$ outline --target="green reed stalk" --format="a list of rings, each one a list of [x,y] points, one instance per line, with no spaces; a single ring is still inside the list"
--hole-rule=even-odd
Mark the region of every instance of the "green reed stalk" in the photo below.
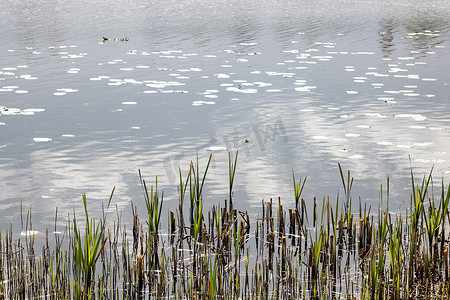
[[[347,212],[348,212],[350,203],[351,201],[351,191],[353,183],[353,178],[351,178],[350,174],[350,170],[348,170],[347,175],[347,183],[345,182],[344,175],[341,165],[338,162],[338,165],[344,190],[345,201],[344,204],[344,211]]]
[[[178,186],[179,192],[179,205],[180,219],[181,231],[179,232],[184,233],[185,231],[185,227],[183,210],[185,193],[186,193],[187,185],[189,181],[191,174],[191,167],[189,170],[186,180],[186,182],[184,182],[182,176],[181,170],[179,167],[179,188]]]
[[[306,176],[302,182],[302,178],[300,178],[298,182],[296,181],[294,171],[292,168],[293,185],[294,189],[295,205],[295,206],[298,211],[299,207],[299,203],[304,186],[306,182],[307,177]]]
[[[233,208],[232,196],[233,192],[233,183],[234,183],[236,167],[237,165],[238,152],[237,150],[234,159],[234,163],[232,162],[231,157],[231,152],[227,153],[229,154],[228,166],[229,174],[229,198],[230,204],[229,211],[231,212]]]
[[[209,260],[209,299],[213,299],[212,300],[216,299],[216,295],[218,282],[218,271],[217,273],[218,267],[218,263],[217,254],[214,259],[214,263],[212,263],[211,253],[209,250],[209,256],[208,254]]]
[[[158,188],[158,179],[156,176],[155,189],[153,185],[150,188],[150,194],[145,181],[142,177],[140,170],[139,171],[139,176],[140,180],[148,216],[147,249],[150,255],[150,263],[152,268],[159,269],[160,265],[158,255],[159,230],[163,201],[163,193],[159,197]]]
[[[396,220],[395,224],[392,224],[389,217],[389,223],[388,227],[389,233],[389,252],[394,293],[394,299],[400,299],[401,284],[402,274],[402,260],[403,256],[402,251],[402,233],[403,235],[402,226],[403,224],[401,216]]]
[[[92,298],[94,294],[94,280],[96,263],[104,248],[107,238],[103,239],[106,223],[101,221],[96,226],[94,219],[88,217],[87,200],[86,194],[83,194],[83,202],[85,213],[86,222],[84,239],[83,239],[74,214],[73,225],[73,230],[75,235],[73,243],[75,270],[74,293],[77,298]],[[107,205],[108,209],[114,193],[115,188],[113,188]],[[80,285],[84,282],[84,286]]]

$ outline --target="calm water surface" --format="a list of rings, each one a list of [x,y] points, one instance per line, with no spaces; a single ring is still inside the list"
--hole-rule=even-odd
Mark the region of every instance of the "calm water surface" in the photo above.
[[[354,194],[370,204],[377,204],[379,184],[391,177],[391,207],[404,209],[403,199],[409,202],[409,156],[416,175],[421,176],[433,166],[436,178],[450,178],[450,107],[449,74],[450,2],[418,0],[375,1],[215,1],[110,1],[4,0],[0,7],[0,229],[20,221],[20,198],[26,207],[32,206],[34,227],[41,231],[53,223],[56,206],[63,217],[81,208],[81,194],[86,191],[91,211],[99,212],[101,200],[107,200],[112,187],[117,186],[114,201],[125,216],[130,214],[130,200],[144,208],[138,177],[139,168],[150,183],[158,176],[159,187],[165,191],[166,208],[173,209],[177,202],[176,184],[178,167],[185,173],[197,153],[203,167],[209,154],[213,152],[213,164],[207,180],[206,197],[209,206],[227,198],[227,149],[240,149],[235,186],[236,205],[243,210],[252,210],[263,199],[280,196],[287,205],[292,199],[291,169],[299,177],[309,176],[303,195],[308,201],[329,194],[334,200],[340,187],[338,162],[355,177]]]

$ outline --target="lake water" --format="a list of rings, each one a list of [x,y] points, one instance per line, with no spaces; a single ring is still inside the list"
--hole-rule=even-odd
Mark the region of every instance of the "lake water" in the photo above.
[[[222,202],[227,196],[228,149],[240,150],[235,183],[235,204],[239,209],[252,211],[264,199],[279,196],[288,207],[292,202],[292,168],[298,177],[309,176],[303,195],[307,201],[329,195],[334,199],[340,188],[338,162],[355,177],[353,196],[374,205],[378,202],[379,184],[391,177],[391,208],[404,210],[403,200],[409,202],[409,174],[411,164],[418,178],[434,167],[435,179],[448,178],[450,171],[450,106],[449,73],[450,2],[446,0],[299,1],[188,1],[111,1],[5,0],[0,6],[0,229],[20,221],[20,198],[26,208],[32,206],[34,227],[41,231],[53,224],[56,206],[62,219],[81,208],[81,193],[86,192],[91,210],[99,213],[101,200],[107,200],[112,188],[117,186],[113,201],[125,215],[130,215],[130,200],[144,208],[138,175],[139,168],[148,182],[154,182],[157,175],[160,189],[164,190],[165,209],[176,207],[178,166],[186,174],[191,160],[195,161],[197,152],[203,168],[209,153],[214,153],[205,188],[207,204]]]

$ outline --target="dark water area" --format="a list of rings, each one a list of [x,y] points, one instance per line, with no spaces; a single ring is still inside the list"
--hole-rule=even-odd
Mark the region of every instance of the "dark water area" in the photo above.
[[[265,199],[280,196],[285,205],[293,204],[292,168],[298,177],[309,176],[303,194],[307,202],[328,195],[334,200],[341,187],[338,162],[355,177],[353,195],[372,205],[378,205],[379,186],[390,176],[392,209],[404,210],[409,200],[410,165],[419,178],[433,167],[436,183],[450,175],[449,67],[450,5],[449,1],[183,1],[30,1],[1,1],[0,10],[0,229],[19,222],[21,197],[25,208],[32,206],[34,227],[40,231],[53,224],[56,206],[63,219],[82,208],[81,194],[86,192],[92,213],[100,215],[101,201],[107,201],[112,188],[117,186],[113,202],[125,216],[129,216],[131,200],[143,210],[144,204],[138,178],[138,168],[150,184],[158,177],[159,188],[164,191],[165,209],[176,209],[178,168],[186,175],[190,163],[198,155],[201,166],[205,166],[209,154],[214,153],[205,188],[206,205],[221,203],[228,194],[228,150],[240,150],[234,190],[237,209],[251,211]]]

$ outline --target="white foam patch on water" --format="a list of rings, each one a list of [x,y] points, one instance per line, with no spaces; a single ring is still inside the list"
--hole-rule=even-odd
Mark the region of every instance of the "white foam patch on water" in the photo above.
[[[346,91],[347,94],[352,94],[350,95],[358,94],[358,91],[350,90]]]
[[[195,101],[191,104],[194,106],[202,106],[204,104],[208,105],[212,105],[216,103],[213,101]]]
[[[220,79],[223,79],[230,78],[230,75],[222,73],[218,73],[220,74],[215,74],[213,75]]]
[[[370,117],[383,118],[387,118],[387,116],[379,113],[365,113],[366,116]]]
[[[138,130],[141,128],[138,126],[134,126],[130,128],[137,130]]]
[[[283,90],[279,89],[267,89],[266,92],[271,93],[281,92]]]
[[[408,74],[406,77],[406,78],[411,79],[419,80],[420,78],[420,76],[416,74]]]
[[[32,112],[30,112],[22,111],[18,113],[21,115],[33,115],[36,113]]]
[[[28,74],[25,74],[23,75],[18,76],[22,79],[29,80],[36,80],[39,78]]]
[[[433,78],[422,78],[422,81],[437,81],[437,79]]]
[[[360,135],[361,134],[348,133],[344,135],[347,137],[359,137]]]
[[[68,70],[67,73],[71,74],[75,74],[79,72],[81,70],[78,68],[72,68]]]
[[[416,121],[422,121],[428,118],[420,114],[399,114],[394,116],[396,117],[394,118],[408,118],[412,119]]]
[[[427,127],[423,126],[416,125],[413,125],[409,126],[409,128],[414,129],[424,129]]]
[[[348,158],[351,159],[361,159],[365,157],[363,155],[355,154],[357,155],[352,155]]]
[[[19,88],[19,86],[3,86],[4,89],[15,89]]]
[[[430,146],[434,144],[433,142],[423,142],[419,143],[413,143],[413,146],[416,147],[426,147]]]
[[[318,88],[315,86],[306,86],[302,87],[296,87],[295,90],[301,92],[310,92],[312,90]]]
[[[325,140],[329,138],[326,136],[322,136],[318,135],[320,136],[313,136],[312,139],[317,140]]]
[[[25,94],[30,93],[26,90],[16,90],[15,93],[20,94]]]
[[[218,96],[216,95],[204,95],[205,98],[218,98]]]
[[[22,236],[33,236],[39,233],[38,231],[32,230],[25,230],[27,231],[23,231],[19,234]]]
[[[215,58],[218,56],[214,55],[205,55],[202,57],[207,58]]]
[[[401,145],[397,145],[396,147],[402,149],[410,149],[414,147],[410,145],[400,144]]]
[[[286,78],[290,78],[296,75],[294,74],[296,73],[282,72],[278,72],[269,71],[265,72],[267,75],[272,76],[280,76]]]
[[[74,93],[79,91],[77,89],[67,88],[61,88],[57,89],[58,92],[73,93]]]
[[[143,81],[139,81],[134,79],[124,79],[123,81],[127,83],[134,84],[143,84]]]
[[[255,84],[259,86],[260,87],[265,87],[272,86],[272,83],[260,82],[253,82],[253,84]]]
[[[397,68],[390,68],[387,72],[394,73],[401,72],[405,72],[409,71],[407,69]]]
[[[72,138],[76,136],[72,134],[71,134],[64,134],[60,136],[65,137]]]
[[[138,103],[133,101],[129,101],[127,102],[123,102],[120,104],[127,105],[135,105]]]
[[[156,90],[147,90],[142,93],[150,94],[157,93],[159,92]]]
[[[315,110],[310,108],[307,108],[299,110],[299,112],[314,112]]]
[[[18,108],[9,108],[3,107],[1,110],[1,114],[4,115],[15,115],[21,112],[22,111]]]
[[[429,127],[429,129],[435,131],[440,131],[445,129],[442,127]]]
[[[36,137],[38,138],[33,138],[33,141],[38,142],[49,142],[53,140],[50,138]]]
[[[227,149],[226,147],[222,146],[212,146],[205,148],[205,150],[210,151],[226,151]]]
[[[338,107],[329,107],[326,109],[330,110],[334,110],[334,111],[342,109]]]
[[[58,96],[62,96],[68,94],[64,92],[56,92],[54,93],[53,94],[53,95]]]
[[[368,125],[367,125],[358,125],[356,126],[357,128],[368,129],[372,127]]]
[[[393,145],[391,142],[387,141],[378,141],[377,143],[378,145],[389,146]]]

